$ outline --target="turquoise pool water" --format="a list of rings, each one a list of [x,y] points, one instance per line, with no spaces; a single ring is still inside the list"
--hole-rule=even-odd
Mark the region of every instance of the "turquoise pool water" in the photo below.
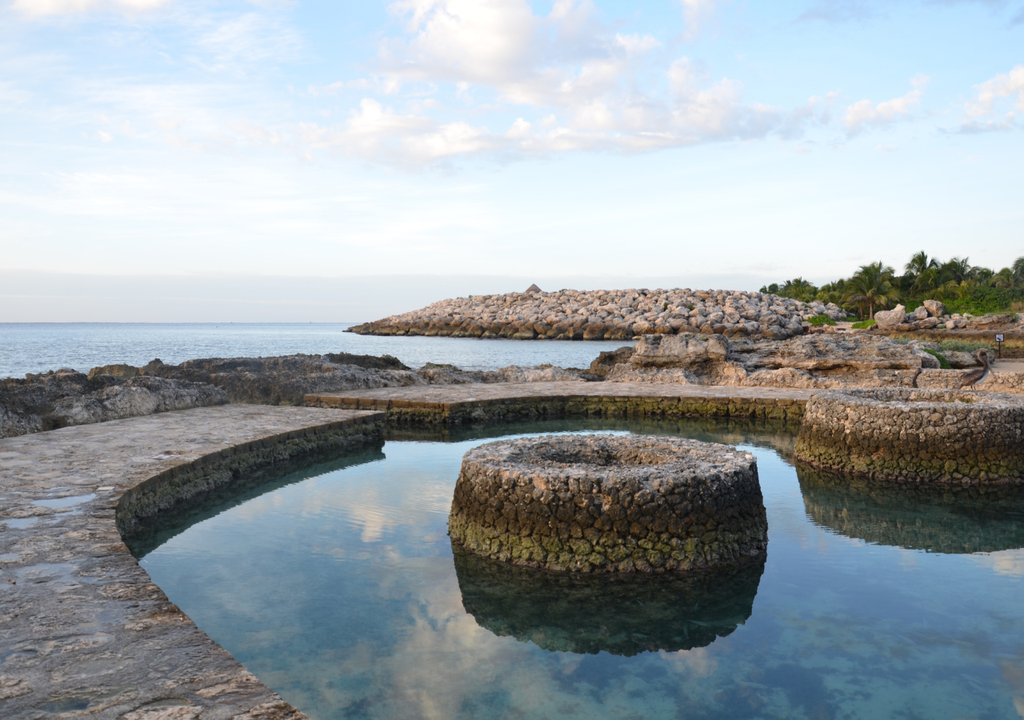
[[[960,494],[902,493],[799,471],[785,459],[793,438],[776,427],[698,421],[661,424],[554,423],[510,426],[442,442],[388,441],[382,449],[299,470],[237,498],[226,499],[136,549],[143,566],[179,607],[260,678],[312,718],[909,718],[1024,718],[1024,503],[1015,494],[976,498]],[[769,555],[765,567],[705,584],[663,578],[618,579],[608,585],[546,578],[483,564],[454,553],[446,535],[446,517],[462,454],[491,436],[580,430],[661,432],[738,444],[756,454],[769,520]]]

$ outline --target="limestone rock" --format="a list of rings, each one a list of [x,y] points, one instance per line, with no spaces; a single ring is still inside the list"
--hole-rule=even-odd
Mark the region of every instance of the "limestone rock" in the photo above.
[[[302,405],[306,394],[413,385],[523,382],[598,379],[589,373],[550,366],[528,367],[511,366],[493,371],[465,371],[451,365],[429,364],[415,371],[388,354],[381,357],[330,353],[322,355],[298,355],[262,358],[212,358],[191,360],[174,366],[155,360],[140,368],[127,365],[111,365],[95,368],[87,375],[68,369],[16,379],[0,380],[0,437],[8,437],[68,426],[230,402],[275,405]]]
[[[929,312],[927,308],[922,305],[915,309],[912,313],[908,314],[907,319],[909,321],[923,321],[929,317]]]
[[[618,361],[605,371],[607,381],[646,381],[720,385],[817,388],[876,386],[911,386],[921,369],[937,367],[937,359],[918,347],[900,344],[886,337],[867,334],[820,334],[816,333],[779,342],[729,339],[719,335],[703,336],[643,336],[630,357],[620,350],[613,359]]]
[[[30,375],[23,380],[13,378],[0,381],[0,437],[9,437],[74,425],[124,418],[164,411],[223,404],[227,402],[225,392],[213,386],[148,377],[131,377],[124,381],[107,374],[95,375],[91,378],[73,370],[63,369],[56,372]]]
[[[905,308],[901,303],[892,310],[886,311],[879,311],[875,313],[874,318],[878,327],[883,329],[892,327],[899,324],[903,323],[906,316]]]
[[[930,299],[924,301],[923,305],[932,317],[940,318],[946,314],[946,307],[941,301]]]
[[[967,368],[980,367],[980,363],[974,354],[970,352],[950,351],[944,351],[943,355],[947,360],[952,368],[957,369],[963,369]]]
[[[140,372],[139,368],[126,364],[113,364],[104,366],[92,368],[87,375],[88,379],[91,380],[101,375],[109,375],[113,377],[126,379],[139,376]]]

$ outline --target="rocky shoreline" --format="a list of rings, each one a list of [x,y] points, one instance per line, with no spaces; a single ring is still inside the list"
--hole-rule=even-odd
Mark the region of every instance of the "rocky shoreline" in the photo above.
[[[807,303],[758,292],[676,289],[667,290],[627,289],[604,291],[563,290],[556,292],[533,291],[442,300],[418,310],[351,327],[350,332],[368,335],[416,335],[490,338],[584,340],[628,340],[648,334],[698,333],[780,340],[802,334],[805,330],[804,322],[822,314],[834,321],[844,319],[847,313],[833,304]]]
[[[306,394],[361,389],[418,385],[520,382],[586,379],[592,376],[583,371],[546,366],[532,368],[512,366],[492,371],[464,371],[450,365],[429,365],[413,370],[391,356],[379,357],[341,353],[260,358],[219,358],[190,360],[175,366],[155,360],[142,367],[120,364],[95,367],[86,374],[67,368],[42,374],[28,374],[25,379],[8,378],[0,381],[0,438],[72,426],[146,415],[167,411],[236,403],[271,405],[302,405]]]

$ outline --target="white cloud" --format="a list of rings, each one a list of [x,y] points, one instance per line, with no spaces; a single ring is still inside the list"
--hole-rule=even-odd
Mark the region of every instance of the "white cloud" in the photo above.
[[[649,51],[661,45],[659,41],[653,37],[647,34],[643,35],[631,34],[625,35],[615,34],[615,43],[621,47],[629,54],[635,54]]]
[[[93,11],[104,11],[137,12],[155,9],[168,3],[171,0],[14,0],[12,7],[16,10],[28,15],[38,16],[75,14]]]
[[[600,23],[590,0],[557,0],[548,15],[535,14],[527,0],[399,0],[388,7],[402,23],[404,34],[382,40],[367,89],[395,95],[396,106],[405,102],[405,111],[384,108],[378,100],[366,96],[346,123],[336,128],[304,125],[301,135],[315,147],[330,147],[358,157],[402,164],[415,164],[475,153],[534,155],[585,149],[600,149],[632,152],[697,143],[764,136],[776,129],[787,114],[760,104],[743,102],[743,84],[728,78],[712,79],[688,58],[678,58],[665,66],[663,56],[651,52],[662,45],[653,35],[621,33]],[[511,105],[522,109],[513,126],[503,133],[490,131],[478,117]],[[714,10],[709,0],[686,0],[683,8],[691,25]],[[310,95],[337,93],[354,88],[351,81],[309,88]],[[455,104],[415,99],[427,93],[455,91]],[[797,135],[805,121],[790,119],[785,137]],[[498,122],[508,128],[507,115]]]
[[[701,26],[713,13],[718,0],[681,0],[685,27],[684,32],[684,37],[688,39],[693,39],[699,34]]]
[[[869,100],[861,100],[848,107],[844,121],[848,134],[855,135],[869,128],[876,127],[884,127],[908,118],[918,107],[925,88],[929,80],[927,76],[920,75],[910,80],[914,89],[903,96],[875,104]]]
[[[992,115],[996,112],[996,106],[1001,98],[1017,96],[1016,108],[1018,112],[1024,113],[1024,65],[1019,65],[1008,73],[999,75],[978,85],[973,99],[968,103],[965,115],[965,126],[978,126],[981,119]],[[996,123],[1000,125],[1008,125],[1014,120],[1014,113],[1010,112],[1006,120],[1011,122]]]

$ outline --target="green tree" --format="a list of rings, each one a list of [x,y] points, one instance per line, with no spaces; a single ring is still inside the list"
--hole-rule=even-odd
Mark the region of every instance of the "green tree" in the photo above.
[[[955,280],[958,284],[972,278],[972,273],[973,269],[967,257],[961,258],[953,257],[941,266],[941,271],[946,281]]]
[[[788,281],[776,292],[781,296],[807,302],[813,300],[817,294],[818,288],[808,281],[800,277]]]
[[[1024,284],[1024,256],[1023,256],[1016,259],[1011,266],[1011,269],[1015,279],[1018,284]]]
[[[894,273],[893,267],[885,266],[883,262],[879,261],[861,267],[846,283],[847,294],[846,298],[860,307],[862,316],[865,305],[868,310],[868,318],[873,317],[875,306],[886,306],[897,296],[892,284]]]
[[[939,264],[937,260],[933,258],[929,258],[926,252],[922,250],[911,257],[905,267],[905,271],[916,278],[926,271],[932,269],[938,268]]]
[[[1017,280],[1011,268],[1003,268],[991,278],[990,284],[995,287],[1002,289],[1015,287],[1017,284]]]

